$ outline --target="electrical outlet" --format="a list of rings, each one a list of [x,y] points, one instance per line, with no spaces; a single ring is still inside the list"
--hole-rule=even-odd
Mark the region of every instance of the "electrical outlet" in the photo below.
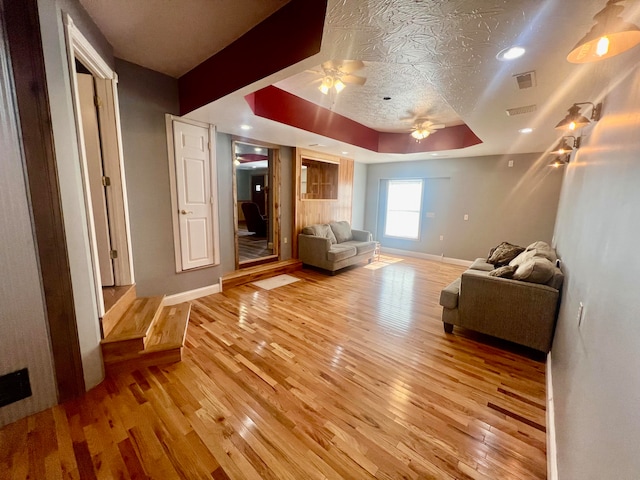
[[[286,237],[283,238],[283,243],[286,244],[288,243],[288,238]]]
[[[581,327],[581,324],[583,320],[584,314],[584,304],[581,302],[580,301],[577,317],[578,323],[578,327]]]
[[[513,167],[514,163],[514,161],[513,160],[509,160],[508,163],[508,167]]]
[[[443,241],[444,239],[444,235],[440,235],[440,241]]]
[[[469,215],[467,214],[465,214],[463,218],[464,218],[465,221],[468,221],[469,219]]]

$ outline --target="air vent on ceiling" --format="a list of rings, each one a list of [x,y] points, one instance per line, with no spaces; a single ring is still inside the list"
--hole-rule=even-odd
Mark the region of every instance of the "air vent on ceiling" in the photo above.
[[[512,116],[529,113],[535,112],[537,108],[537,105],[527,105],[529,106],[524,106],[515,108],[507,109],[506,112],[508,116]]]
[[[524,89],[531,88],[536,86],[536,78],[535,71],[530,71],[523,73],[514,75],[515,80],[516,78],[517,84],[519,89]]]

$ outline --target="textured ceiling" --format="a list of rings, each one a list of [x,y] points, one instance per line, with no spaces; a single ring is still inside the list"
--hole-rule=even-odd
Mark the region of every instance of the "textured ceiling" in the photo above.
[[[604,95],[614,73],[628,69],[625,54],[596,64],[574,65],[566,61],[566,54],[593,25],[592,16],[605,5],[606,0],[329,0],[321,53],[190,113],[188,117],[216,124],[219,131],[276,144],[310,147],[326,153],[347,155],[366,163],[425,158],[425,154],[391,155],[374,153],[316,134],[255,116],[243,96],[272,84],[312,102],[320,104],[371,128],[389,132],[410,131],[413,118],[425,118],[448,126],[464,123],[483,141],[482,145],[440,152],[440,156],[472,156],[511,153],[543,152],[557,142],[558,134],[553,128],[573,102],[594,101]],[[246,19],[250,5],[271,7],[272,12],[285,1],[187,0],[188,4],[195,13],[191,19],[178,22],[189,28],[166,36],[162,26],[178,15],[174,2],[155,0],[140,2],[96,0],[81,0],[121,57],[164,73],[178,65],[175,71],[183,72],[199,63],[190,50],[205,44],[212,53],[242,33],[238,27],[234,34],[227,34],[226,24],[220,29],[209,26],[212,19],[233,24],[238,17]],[[362,60],[366,67],[354,73],[367,77],[365,86],[348,85],[340,95],[324,96],[317,89],[321,63],[329,60]],[[500,62],[495,57],[499,51],[512,45],[523,45],[527,50],[525,56],[511,62]],[[513,75],[534,70],[538,84],[533,88],[518,90]],[[624,20],[640,23],[640,1],[626,0]],[[535,112],[513,117],[506,116],[505,110],[535,104]],[[105,17],[97,18],[90,4],[98,4]],[[533,133],[521,136],[518,129],[532,127]],[[249,124],[253,130],[241,131],[240,124]],[[128,41],[132,53],[121,54]],[[147,59],[158,58],[159,66],[153,66]],[[148,11],[146,4],[154,5],[157,12]],[[258,10],[266,16],[267,7]],[[214,50],[210,41],[219,42]],[[201,51],[200,58],[210,56]]]
[[[287,3],[288,0],[104,0],[79,0],[114,48],[114,56],[177,78],[231,43]]]

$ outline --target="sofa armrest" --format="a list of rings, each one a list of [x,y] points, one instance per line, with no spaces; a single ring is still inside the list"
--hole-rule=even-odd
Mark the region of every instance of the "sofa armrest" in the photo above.
[[[549,286],[491,276],[486,272],[468,270],[462,274],[459,299],[459,307],[462,326],[527,346],[543,352],[549,351],[554,332],[559,292]]]
[[[327,262],[327,253],[330,248],[331,244],[329,239],[312,235],[298,234],[298,258],[304,263],[316,266],[320,266]]]
[[[371,233],[367,231],[351,229],[352,237],[353,241],[367,242],[372,240],[372,235]]]

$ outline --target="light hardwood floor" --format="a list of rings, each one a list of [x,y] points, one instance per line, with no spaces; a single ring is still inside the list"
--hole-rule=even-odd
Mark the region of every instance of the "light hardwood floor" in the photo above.
[[[80,400],[53,408],[0,429],[0,479],[114,478],[195,479],[542,479],[546,476],[544,364],[510,350],[499,349],[492,341],[455,328],[453,335],[444,334],[438,304],[439,290],[464,268],[422,260],[406,259],[375,270],[360,265],[331,277],[309,269],[290,274],[302,280],[267,292],[249,284],[194,301],[183,362],[171,366],[145,368],[113,375]]]

